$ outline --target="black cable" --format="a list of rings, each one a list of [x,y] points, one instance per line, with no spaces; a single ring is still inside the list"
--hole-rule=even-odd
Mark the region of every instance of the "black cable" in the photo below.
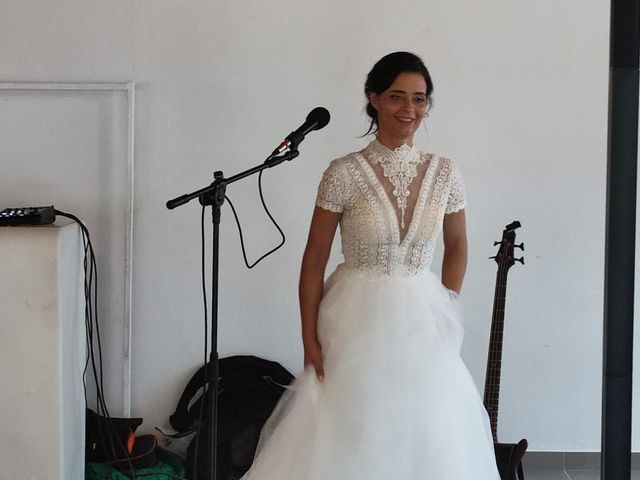
[[[203,299],[204,319],[204,364],[203,362],[204,373],[201,396],[201,400],[196,428],[195,447],[195,452],[193,456],[193,477],[197,480],[197,462],[199,454],[199,446],[202,430],[204,411],[204,407],[206,396],[206,388],[208,377],[208,360],[207,356],[208,350],[208,310],[206,284],[206,275],[205,232],[205,214],[206,208],[203,204],[201,211],[201,275]]]
[[[118,435],[109,412],[104,394],[104,373],[101,340],[97,310],[97,264],[93,247],[87,227],[77,216],[59,210],[55,210],[56,215],[71,219],[79,225],[82,234],[84,255],[83,263],[85,304],[85,342],[87,350],[83,374],[83,389],[86,408],[88,403],[86,375],[90,365],[96,389],[96,400],[98,415],[102,415],[107,421],[105,422],[108,432],[103,431],[101,422],[97,422],[98,434],[105,448],[108,460],[120,460],[116,451],[117,446],[114,442],[114,437],[123,452],[128,465],[128,472],[124,469],[117,469],[123,474],[134,479],[150,476],[161,475],[182,480],[186,478],[162,472],[151,472],[143,474],[136,474],[128,450]],[[202,263],[205,330],[205,379],[206,377],[206,359],[208,347],[208,331],[207,322],[208,316],[206,290],[205,267],[204,206],[202,212]],[[202,423],[204,400],[200,407],[200,414],[199,423]],[[97,344],[98,353],[97,360],[94,348]],[[103,478],[112,478],[97,474]]]
[[[96,397],[98,416],[101,411],[107,420],[105,425],[109,431],[107,435],[103,432],[101,422],[97,422],[99,435],[106,448],[110,447],[114,462],[117,458],[115,438],[124,453],[134,479],[137,478],[127,449],[119,438],[108,410],[106,400],[104,396],[103,365],[101,342],[99,331],[98,317],[96,309],[97,305],[97,264],[88,229],[80,219],[72,214],[55,210],[56,215],[68,218],[77,223],[80,227],[83,239],[84,253],[83,267],[84,271],[85,313],[86,341],[88,349],[83,374],[83,382],[85,402],[85,408],[87,407],[86,382],[86,371],[90,363],[96,388]],[[98,366],[95,359],[94,343],[98,345]],[[96,337],[94,342],[94,328],[95,327]],[[105,452],[109,457],[109,452],[105,448]],[[105,443],[105,437],[109,441]]]
[[[96,388],[96,396],[98,415],[101,411],[106,420],[107,432],[102,431],[102,422],[97,422],[100,437],[105,447],[109,449],[104,451],[109,458],[109,450],[114,461],[118,460],[116,450],[115,438],[123,452],[128,465],[128,471],[124,469],[117,469],[129,478],[136,479],[151,476],[163,476],[183,480],[187,478],[163,472],[152,472],[141,474],[135,472],[128,450],[117,434],[107,404],[104,394],[104,374],[101,341],[97,309],[97,264],[95,254],[88,229],[80,219],[72,214],[56,210],[56,215],[66,217],[77,223],[80,227],[83,239],[84,256],[83,267],[85,278],[84,282],[85,304],[85,318],[87,355],[83,372],[83,384],[85,403],[87,407],[87,395],[86,374],[90,364]],[[205,361],[208,347],[207,338],[207,324],[206,320],[208,316],[207,307],[204,260],[204,208],[203,206],[202,225],[203,283],[205,326]],[[98,354],[97,361],[93,344],[97,344]],[[112,479],[98,474],[101,478]],[[200,414],[202,418],[202,405]],[[105,437],[109,441],[105,443]]]
[[[84,283],[85,301],[85,324],[87,328],[87,339],[88,343],[87,358],[87,366],[90,362],[96,383],[97,405],[99,410],[106,405],[103,394],[103,384],[98,383],[97,369],[93,349],[94,342],[93,338],[94,324],[97,329],[97,317],[95,313],[95,306],[97,303],[97,291],[93,282],[95,277],[97,277],[97,266],[95,260],[95,255],[87,227],[74,215],[56,210],[56,214],[62,216],[69,218],[76,222],[80,227],[83,238],[84,254],[83,266],[85,277]],[[83,383],[86,389],[86,383],[83,378]],[[103,361],[100,356],[100,363]],[[85,400],[86,398],[86,390],[85,391]]]
[[[97,266],[94,252],[87,227],[75,216],[61,212],[58,213],[75,221],[81,226],[85,251],[85,255],[83,264],[85,273],[85,294],[86,304],[85,309],[88,331],[89,348],[87,352],[88,356],[88,361],[90,360],[96,386],[96,396],[98,412],[106,412],[106,418],[108,418],[107,427],[116,437],[115,430],[111,423],[106,406],[106,401],[104,397],[104,387],[103,382],[99,382],[94,352],[93,348],[94,344],[93,334],[95,325],[96,330],[98,329],[97,320],[97,314],[94,312],[97,304],[97,284],[93,283],[97,276]],[[112,436],[106,435],[110,443],[104,445],[110,447],[114,459],[117,457],[116,448]],[[104,443],[105,436],[100,423],[98,423],[99,434]],[[98,369],[102,372],[102,358],[100,355]],[[100,343],[99,336],[96,342]],[[123,449],[124,445],[120,445]]]
[[[238,229],[244,262],[247,268],[250,269],[256,266],[262,260],[282,247],[286,240],[285,235],[269,211],[265,202],[262,189],[262,175],[263,171],[260,171],[258,177],[258,185],[261,202],[266,213],[281,235],[281,242],[275,247],[256,260],[253,264],[249,265],[247,258],[242,230],[235,208],[229,197],[225,195],[225,198],[228,202],[232,210]]]
[[[93,311],[92,296],[94,268],[94,264],[92,258],[94,257],[92,247],[86,226],[80,223],[83,237],[84,255],[83,264],[84,274],[85,312],[85,325],[87,332],[87,352],[86,367],[91,363],[94,375],[94,379],[96,379],[95,359],[93,353],[93,344],[94,346],[93,333],[94,318]],[[96,381],[97,406],[100,406],[101,399],[100,394],[101,391]],[[101,425],[98,423],[99,435],[103,441],[105,436]],[[110,441],[109,445],[115,457],[115,446],[109,436]],[[83,384],[85,388],[85,402],[86,400],[86,382],[83,378]],[[78,218],[73,218],[75,222],[79,222]],[[72,218],[72,215],[66,214],[67,217]]]

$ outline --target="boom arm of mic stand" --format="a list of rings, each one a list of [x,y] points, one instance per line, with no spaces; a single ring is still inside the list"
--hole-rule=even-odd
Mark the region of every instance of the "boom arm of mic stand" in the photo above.
[[[299,151],[296,149],[289,151],[282,155],[274,157],[272,156],[268,157],[263,163],[226,179],[221,176],[219,178],[214,176],[219,183],[223,181],[227,185],[236,181],[263,170],[267,168],[271,168],[281,163],[286,160],[291,160],[295,158],[299,155]],[[206,187],[200,189],[188,194],[182,195],[166,202],[167,209],[173,209],[187,203],[193,199],[204,195],[212,191],[217,188],[216,182],[214,182]]]

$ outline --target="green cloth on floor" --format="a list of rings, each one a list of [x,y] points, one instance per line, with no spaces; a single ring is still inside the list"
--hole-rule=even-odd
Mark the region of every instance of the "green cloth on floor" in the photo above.
[[[165,449],[158,447],[156,450],[157,463],[151,467],[136,469],[135,472],[136,478],[147,480],[187,479],[186,478],[183,462],[181,458]],[[87,462],[85,470],[85,480],[131,480],[132,476],[128,476],[121,472],[105,464]]]

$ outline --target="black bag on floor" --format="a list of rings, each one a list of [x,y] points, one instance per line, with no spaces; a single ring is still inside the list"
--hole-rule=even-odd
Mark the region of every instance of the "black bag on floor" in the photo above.
[[[105,417],[88,408],[86,412],[85,449],[85,457],[87,462],[104,464],[127,472],[133,469],[150,467],[156,463],[156,452],[157,440],[155,435],[134,435],[135,430],[143,423],[143,418],[127,418]]]
[[[253,356],[233,356],[219,359],[217,465],[216,474],[218,480],[237,480],[248,470],[252,463],[261,430],[287,386],[293,381],[294,376],[278,363]],[[209,390],[204,388],[207,384],[205,377],[205,368],[201,367],[193,376],[187,385],[178,403],[176,410],[170,417],[170,424],[178,432],[197,431],[187,450],[186,471],[188,480],[199,480],[208,478],[209,465],[208,460],[211,434],[209,418]],[[198,423],[201,408],[203,408],[202,424]]]

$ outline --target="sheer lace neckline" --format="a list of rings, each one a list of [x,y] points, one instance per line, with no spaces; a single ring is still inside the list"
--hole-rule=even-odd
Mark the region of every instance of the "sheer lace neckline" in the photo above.
[[[405,230],[405,213],[407,209],[407,200],[410,194],[409,187],[418,173],[418,165],[424,163],[425,159],[418,149],[406,144],[391,150],[376,139],[372,142],[364,149],[363,154],[372,165],[380,165],[382,168],[382,174],[393,186],[392,193],[395,198],[400,215],[400,230]]]
[[[393,149],[390,148],[381,143],[378,139],[375,139],[365,148],[363,152],[369,161],[374,165],[388,163],[408,163],[419,162],[421,156],[419,151],[415,147],[404,144]]]

